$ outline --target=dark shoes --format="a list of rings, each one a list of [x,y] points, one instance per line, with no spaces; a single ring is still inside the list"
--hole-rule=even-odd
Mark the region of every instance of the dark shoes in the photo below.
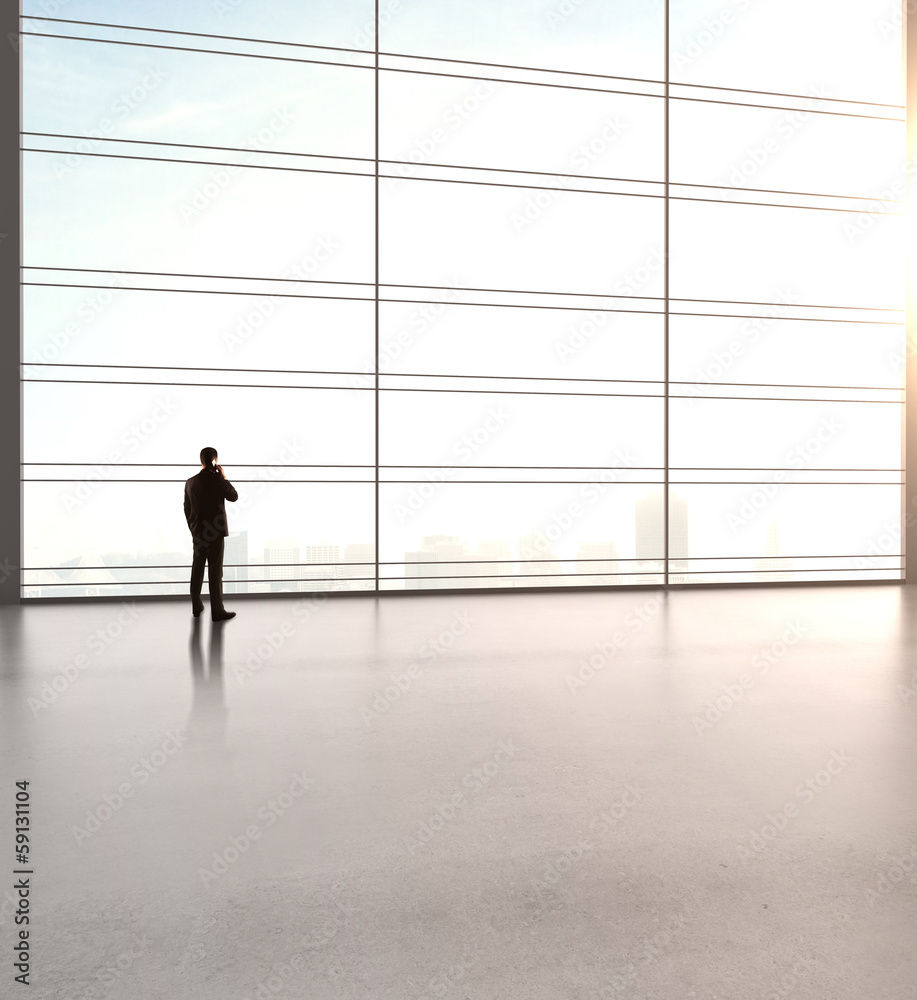
[[[221,614],[212,617],[212,621],[216,622],[220,622],[228,620],[233,618],[236,616],[236,612],[231,612],[225,611]]]
[[[199,618],[203,610],[203,605],[198,609],[193,608],[192,613],[194,618]]]

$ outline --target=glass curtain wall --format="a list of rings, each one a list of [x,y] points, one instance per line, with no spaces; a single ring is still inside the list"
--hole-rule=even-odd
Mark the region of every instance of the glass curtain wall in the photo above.
[[[24,597],[186,593],[191,551],[181,494],[202,446],[214,445],[241,499],[227,509],[226,592],[367,591],[902,578],[905,161],[900,17],[887,2],[669,0],[380,0],[172,3],[26,0],[23,7]]]

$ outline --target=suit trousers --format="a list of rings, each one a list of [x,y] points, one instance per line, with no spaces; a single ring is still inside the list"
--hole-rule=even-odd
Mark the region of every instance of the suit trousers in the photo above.
[[[191,571],[190,592],[194,610],[204,607],[201,597],[205,563],[207,567],[211,612],[212,616],[224,613],[222,582],[224,543],[224,537],[220,536],[209,542],[199,539],[194,539],[194,551]]]

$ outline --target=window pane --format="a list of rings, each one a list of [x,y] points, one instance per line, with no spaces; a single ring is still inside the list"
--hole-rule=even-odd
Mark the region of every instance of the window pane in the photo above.
[[[125,139],[346,156],[373,157],[374,144],[373,74],[370,70],[242,57],[49,38],[32,38],[23,49],[23,126],[26,131],[91,136],[90,151],[106,152],[100,139]],[[60,155],[62,176],[66,178],[70,160]],[[70,169],[79,169],[79,159]]]
[[[615,465],[658,466],[662,463],[662,399],[457,392],[384,392],[380,395],[380,460],[382,464],[443,466],[458,465],[586,466],[603,468]]]
[[[213,275],[291,277],[304,257],[314,256],[323,265],[309,276],[327,280],[371,281],[373,276],[373,179],[253,168],[91,158],[64,185],[54,176],[52,155],[27,152],[24,158],[24,263],[29,266],[93,268]]]
[[[373,393],[355,390],[277,389],[208,386],[136,385],[28,382],[24,387],[24,462],[82,461],[111,464],[113,471],[105,478],[117,478],[118,463],[189,463],[191,476],[199,465],[197,455],[206,444],[217,448],[230,476],[234,463],[272,462],[284,451],[291,455],[286,464],[373,464]]]
[[[380,75],[381,158],[421,164],[436,163],[546,172],[560,174],[662,180],[663,167],[663,101],[657,98],[432,76],[386,71]]]
[[[662,203],[660,199],[527,189],[405,180],[395,191],[380,189],[380,266],[384,283],[610,294],[630,272],[643,264],[652,250],[662,242]],[[638,293],[642,295],[661,295],[661,267]],[[528,205],[535,205],[534,222],[525,217]]]
[[[501,0],[500,4],[477,0],[459,4],[445,0],[400,0],[388,23],[380,18],[382,51],[505,64],[512,64],[609,75],[662,79],[664,49],[662,43],[664,4],[659,0],[574,5],[555,2],[545,5],[534,5],[528,0]]]
[[[760,469],[901,469],[901,404],[873,403],[690,399],[673,399],[671,403],[670,460],[674,467],[697,468],[738,467]]]
[[[905,198],[905,127],[904,123],[802,111],[790,111],[675,100],[671,106],[671,179],[675,182],[854,196],[877,201],[876,208],[895,209],[893,202]],[[833,110],[827,102],[812,103],[823,112]]]
[[[428,481],[411,485],[384,485],[380,487],[380,559],[388,564],[379,573],[390,580],[385,589],[475,586],[556,586],[568,584],[659,583],[658,567],[647,559],[646,540],[660,536],[660,508],[642,502],[647,494],[647,487],[611,483],[535,485],[511,484],[478,485],[446,483],[433,485]],[[435,577],[482,577],[473,581]]]
[[[671,0],[670,73],[676,81],[798,94],[817,93],[840,99],[902,104],[901,8],[884,0],[769,0],[765,5],[747,0]]]
[[[147,0],[70,0],[57,5],[61,15],[69,19],[210,34],[270,39],[300,43],[372,49],[374,44],[374,0],[310,0],[309,4],[296,0],[273,0],[270,4],[252,3],[247,0],[209,0],[177,4],[151,3]],[[22,13],[27,16],[48,16],[47,3],[43,0],[23,0]],[[203,46],[214,43],[208,39]]]
[[[739,557],[755,561],[733,566],[751,574],[779,571],[790,574],[804,566],[817,566],[824,570],[847,566],[846,578],[852,578],[856,569],[868,570],[870,579],[876,577],[876,569],[889,566],[891,560],[874,557],[900,554],[899,543],[882,541],[887,532],[900,540],[901,486],[859,485],[797,485],[767,483],[754,485],[678,485],[676,494],[683,499],[689,530],[689,553],[692,571],[706,570],[702,557]],[[724,563],[712,566],[716,573],[694,582],[713,582],[733,565]],[[862,560],[843,562],[829,558],[842,556]],[[820,557],[810,562],[803,557]],[[827,579],[824,573],[814,578]]]
[[[858,216],[842,212],[674,201],[671,207],[672,229],[672,295],[681,298],[770,302],[781,292],[795,296],[790,301],[811,305],[830,305],[887,309],[904,308],[904,220],[899,217],[879,217],[866,238],[851,241],[847,228]]]
[[[904,326],[861,323],[783,320],[770,316],[756,318],[734,318],[675,316],[670,319],[670,376],[673,381],[722,383],[901,387],[904,370]]]
[[[125,277],[102,277],[103,288],[28,287],[24,288],[23,359],[26,363],[143,365],[155,360],[156,365],[216,368],[359,371],[367,358],[371,366],[374,343],[374,306],[373,302],[291,298],[279,295],[211,294],[188,292],[140,291],[126,287]],[[150,345],[155,345],[155,359],[150,358]]]
[[[663,317],[601,311],[477,306],[436,302],[430,303],[383,303],[380,312],[380,370],[393,373],[472,375],[477,374],[551,378],[660,380],[663,376]],[[451,296],[459,299],[463,293],[455,292]]]
[[[160,580],[159,588],[130,588],[124,592],[187,593],[192,541],[181,508],[182,483],[144,483],[94,482],[88,497],[78,483],[24,483],[26,567],[70,566],[66,572],[29,572],[26,581],[42,588],[43,596],[55,596],[46,589],[70,583],[103,584],[99,592],[110,594],[129,581]],[[224,579],[239,581],[231,592],[324,589],[321,585],[280,584],[280,577],[317,577],[333,581],[332,589],[352,589],[346,581],[374,575],[374,567],[351,565],[373,560],[374,488],[372,484],[309,484],[260,482],[249,486],[236,503],[227,503],[227,517],[231,534],[224,544]],[[244,573],[230,565],[257,563]],[[86,596],[71,588],[59,591],[62,595]],[[290,563],[319,563],[325,566],[294,566]],[[128,569],[153,566],[161,569]]]

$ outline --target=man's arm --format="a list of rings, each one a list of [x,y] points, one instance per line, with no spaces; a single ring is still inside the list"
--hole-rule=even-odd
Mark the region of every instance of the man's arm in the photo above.
[[[191,530],[191,522],[190,518],[191,512],[191,504],[188,487],[186,482],[184,492],[184,505],[183,503],[185,519],[188,524],[189,530]]]
[[[238,501],[238,493],[225,476],[222,466],[218,465],[216,467],[221,477],[221,480],[223,487],[224,498],[232,502]]]

